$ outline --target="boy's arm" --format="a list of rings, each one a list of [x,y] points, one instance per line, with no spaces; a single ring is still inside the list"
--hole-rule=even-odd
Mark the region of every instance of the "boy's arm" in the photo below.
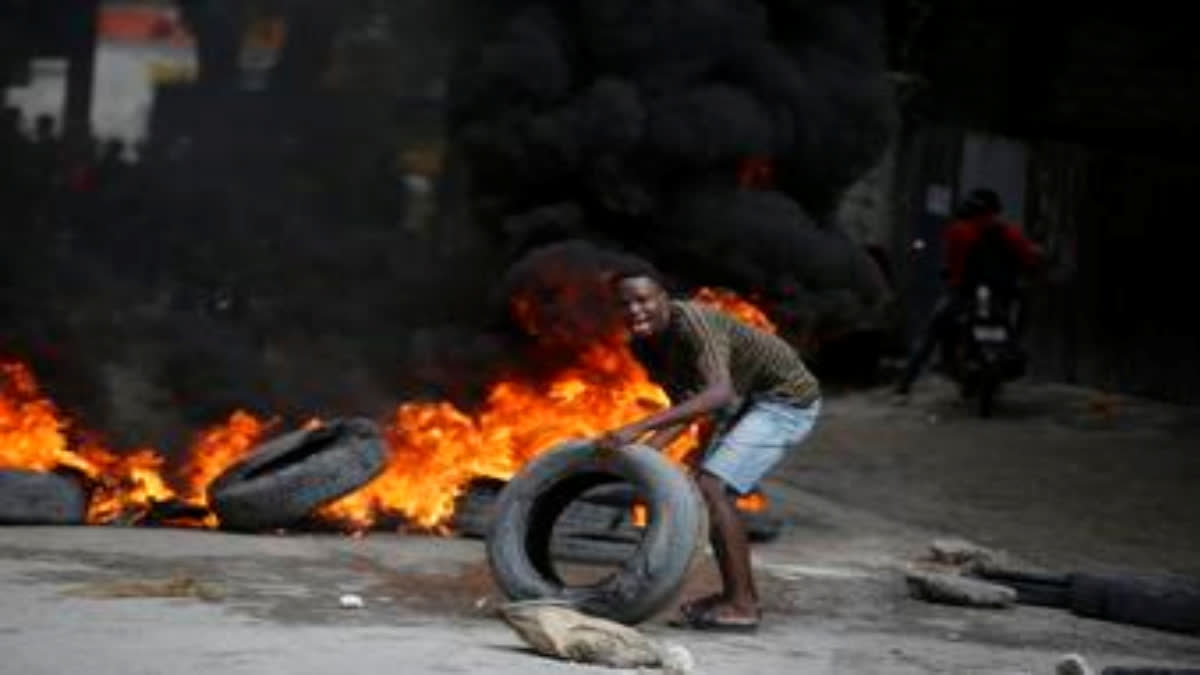
[[[689,425],[686,423],[680,423],[675,425],[657,430],[645,441],[646,444],[659,450],[664,450],[682,435],[687,430]]]
[[[707,322],[703,316],[694,316],[689,312],[685,312],[684,317],[689,339],[695,340],[697,349],[697,368],[706,385],[698,393],[662,411],[608,433],[601,437],[600,444],[604,447],[615,449],[633,442],[650,432],[686,424],[700,417],[721,409],[733,401],[736,396],[729,368],[729,350],[727,342]]]

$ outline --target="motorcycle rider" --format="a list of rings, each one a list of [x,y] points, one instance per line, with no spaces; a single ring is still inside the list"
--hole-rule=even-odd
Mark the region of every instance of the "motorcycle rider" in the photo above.
[[[897,402],[904,402],[921,370],[939,344],[944,344],[951,338],[954,320],[970,300],[968,293],[978,281],[986,281],[1011,301],[1017,302],[1021,272],[1036,269],[1044,258],[1040,247],[1026,237],[1019,227],[1002,219],[1002,203],[997,193],[992,189],[979,188],[970,192],[956,210],[955,217],[942,233],[944,257],[943,277],[945,284],[942,295],[936,303],[922,336],[895,388]]]

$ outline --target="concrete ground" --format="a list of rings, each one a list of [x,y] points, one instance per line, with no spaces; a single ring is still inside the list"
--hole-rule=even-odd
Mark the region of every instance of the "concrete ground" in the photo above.
[[[1064,611],[1025,607],[1003,610],[966,609],[922,603],[908,598],[899,570],[938,536],[961,536],[1004,550],[1021,560],[1056,569],[1200,572],[1200,515],[1194,490],[1200,482],[1200,411],[1108,397],[1063,387],[1021,386],[1009,390],[996,419],[976,420],[959,408],[948,384],[929,379],[906,407],[891,406],[882,391],[830,397],[818,434],[766,486],[790,521],[782,538],[754,549],[767,620],[758,635],[732,636],[673,630],[661,618],[641,627],[649,634],[692,650],[699,673],[933,673],[984,674],[1051,673],[1060,654],[1077,651],[1097,665],[1200,665],[1200,638],[1074,617]],[[479,541],[376,533],[364,538],[306,534],[254,536],[183,530],[110,528],[7,528],[0,535],[0,674],[87,673],[91,675],[155,673],[507,673],[612,672],[536,657],[493,615],[499,599],[491,583]],[[688,594],[711,588],[715,577],[709,567],[692,578]],[[338,597],[347,592],[363,596],[364,609],[342,609]]]

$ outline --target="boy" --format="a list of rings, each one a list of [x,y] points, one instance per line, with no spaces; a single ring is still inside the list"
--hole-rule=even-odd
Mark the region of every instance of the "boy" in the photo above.
[[[633,352],[652,380],[664,388],[672,404],[669,408],[602,435],[597,447],[613,451],[639,440],[660,449],[667,446],[694,420],[711,414],[718,419],[717,429],[697,463],[697,482],[710,513],[710,536],[723,583],[723,592],[686,603],[680,610],[685,624],[698,629],[752,631],[758,627],[760,613],[750,565],[749,545],[734,497],[751,492],[762,478],[811,432],[820,409],[820,386],[796,353],[783,339],[748,325],[723,312],[691,302],[671,300],[655,272],[647,266],[622,270],[613,279]]]

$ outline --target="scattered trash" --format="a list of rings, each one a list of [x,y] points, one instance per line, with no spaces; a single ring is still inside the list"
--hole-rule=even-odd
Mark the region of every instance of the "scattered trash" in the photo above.
[[[952,604],[986,607],[1007,606],[1014,603],[1066,609],[1080,616],[1195,635],[1200,634],[1200,578],[1177,575],[1066,573],[1023,568],[1003,554],[960,539],[942,539],[932,542],[928,556],[911,563],[906,577],[911,595],[919,599]]]
[[[339,602],[340,606],[344,609],[361,609],[365,607],[365,603],[362,597],[356,594],[344,594],[340,597]]]
[[[914,598],[931,602],[964,606],[991,608],[1009,607],[1017,602],[1019,596],[1015,590],[1005,585],[970,577],[964,575],[983,569],[992,569],[1000,566],[1004,558],[1002,554],[962,539],[947,538],[933,541],[927,555],[910,565],[905,577],[910,594]]]
[[[564,602],[552,600],[533,600],[509,603],[501,606],[501,617],[527,643],[539,654],[575,662],[629,669],[636,668],[660,668],[673,675],[686,675],[692,672],[694,661],[687,649],[677,645],[665,645],[652,640],[633,628],[610,620],[588,616],[577,611]]]

